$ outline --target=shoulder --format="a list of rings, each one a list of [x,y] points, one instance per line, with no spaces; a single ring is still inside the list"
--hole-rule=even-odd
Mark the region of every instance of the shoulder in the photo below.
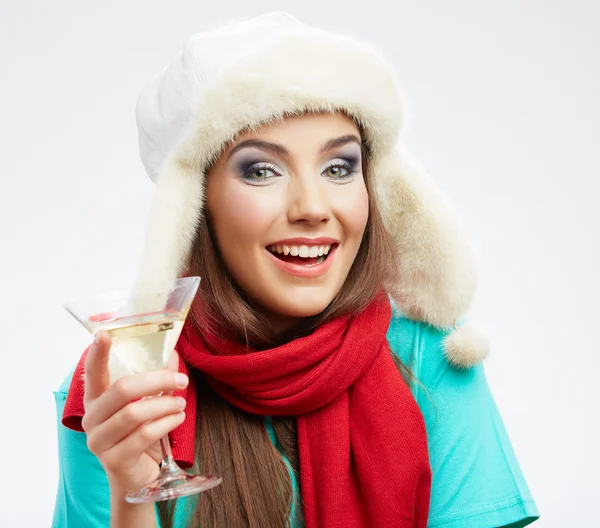
[[[68,393],[74,373],[75,369],[71,369],[71,370],[66,376],[61,383],[55,394],[58,395],[58,394],[66,396]]]
[[[460,367],[448,359],[446,350],[448,338],[454,329],[443,329],[424,322],[412,320],[402,313],[393,304],[393,313],[387,335],[388,343],[393,354],[398,357],[411,372],[416,381],[411,387],[419,404],[424,403],[423,392],[427,392],[428,396],[436,392],[439,399],[443,399],[445,393],[455,391],[473,394],[478,393],[481,399],[485,399],[488,389],[482,362],[477,363],[469,367]],[[459,320],[458,327],[462,326],[465,321]],[[426,398],[431,401],[430,397]]]
[[[387,337],[391,351],[408,367],[420,383],[427,385],[434,381],[435,376],[440,374],[441,370],[449,368],[454,368],[446,358],[444,350],[444,340],[450,331],[437,328],[425,323],[409,319],[394,306]]]
[[[444,340],[449,332],[421,322],[411,320],[395,309],[387,336],[392,352],[402,360],[416,378],[411,389],[425,419],[433,477],[431,495],[430,519],[428,527],[460,528],[474,528],[502,526],[525,526],[537,519],[539,515],[526,483],[486,378],[483,364],[477,364],[469,368],[457,368],[445,357]]]
[[[54,394],[55,398],[58,440],[59,476],[58,488],[53,519],[53,528],[58,528],[74,526],[84,526],[95,527],[108,526],[110,517],[109,492],[108,484],[105,473],[99,461],[87,448],[87,439],[85,433],[73,431],[65,427],[61,421],[67,396],[73,375],[74,368],[64,379]]]

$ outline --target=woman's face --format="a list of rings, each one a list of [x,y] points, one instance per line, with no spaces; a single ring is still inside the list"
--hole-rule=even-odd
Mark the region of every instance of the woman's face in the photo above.
[[[236,282],[270,320],[277,332],[293,326],[300,318],[316,315],[325,309],[340,290],[356,257],[368,219],[368,197],[362,172],[360,135],[357,126],[347,117],[330,114],[305,114],[241,135],[219,158],[208,174],[207,205],[220,251],[225,264]]]

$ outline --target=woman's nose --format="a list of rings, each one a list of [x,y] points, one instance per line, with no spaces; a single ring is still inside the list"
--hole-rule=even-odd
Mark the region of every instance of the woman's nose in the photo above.
[[[288,218],[290,222],[305,222],[309,224],[316,224],[328,221],[331,214],[329,199],[326,190],[321,182],[313,176],[309,178],[299,178],[289,187],[289,195]]]

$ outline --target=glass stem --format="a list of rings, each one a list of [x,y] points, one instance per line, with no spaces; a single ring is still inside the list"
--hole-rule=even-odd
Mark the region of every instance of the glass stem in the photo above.
[[[162,452],[162,460],[160,466],[161,473],[178,473],[182,471],[176,463],[172,456],[172,452],[168,435],[166,435],[160,439],[160,444]]]

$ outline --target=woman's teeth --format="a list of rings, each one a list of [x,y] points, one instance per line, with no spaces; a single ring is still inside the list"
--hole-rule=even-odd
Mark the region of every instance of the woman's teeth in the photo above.
[[[326,255],[330,252],[331,245],[317,246],[298,246],[272,245],[268,248],[272,253],[276,253],[285,255],[298,256],[302,258],[315,258]]]

